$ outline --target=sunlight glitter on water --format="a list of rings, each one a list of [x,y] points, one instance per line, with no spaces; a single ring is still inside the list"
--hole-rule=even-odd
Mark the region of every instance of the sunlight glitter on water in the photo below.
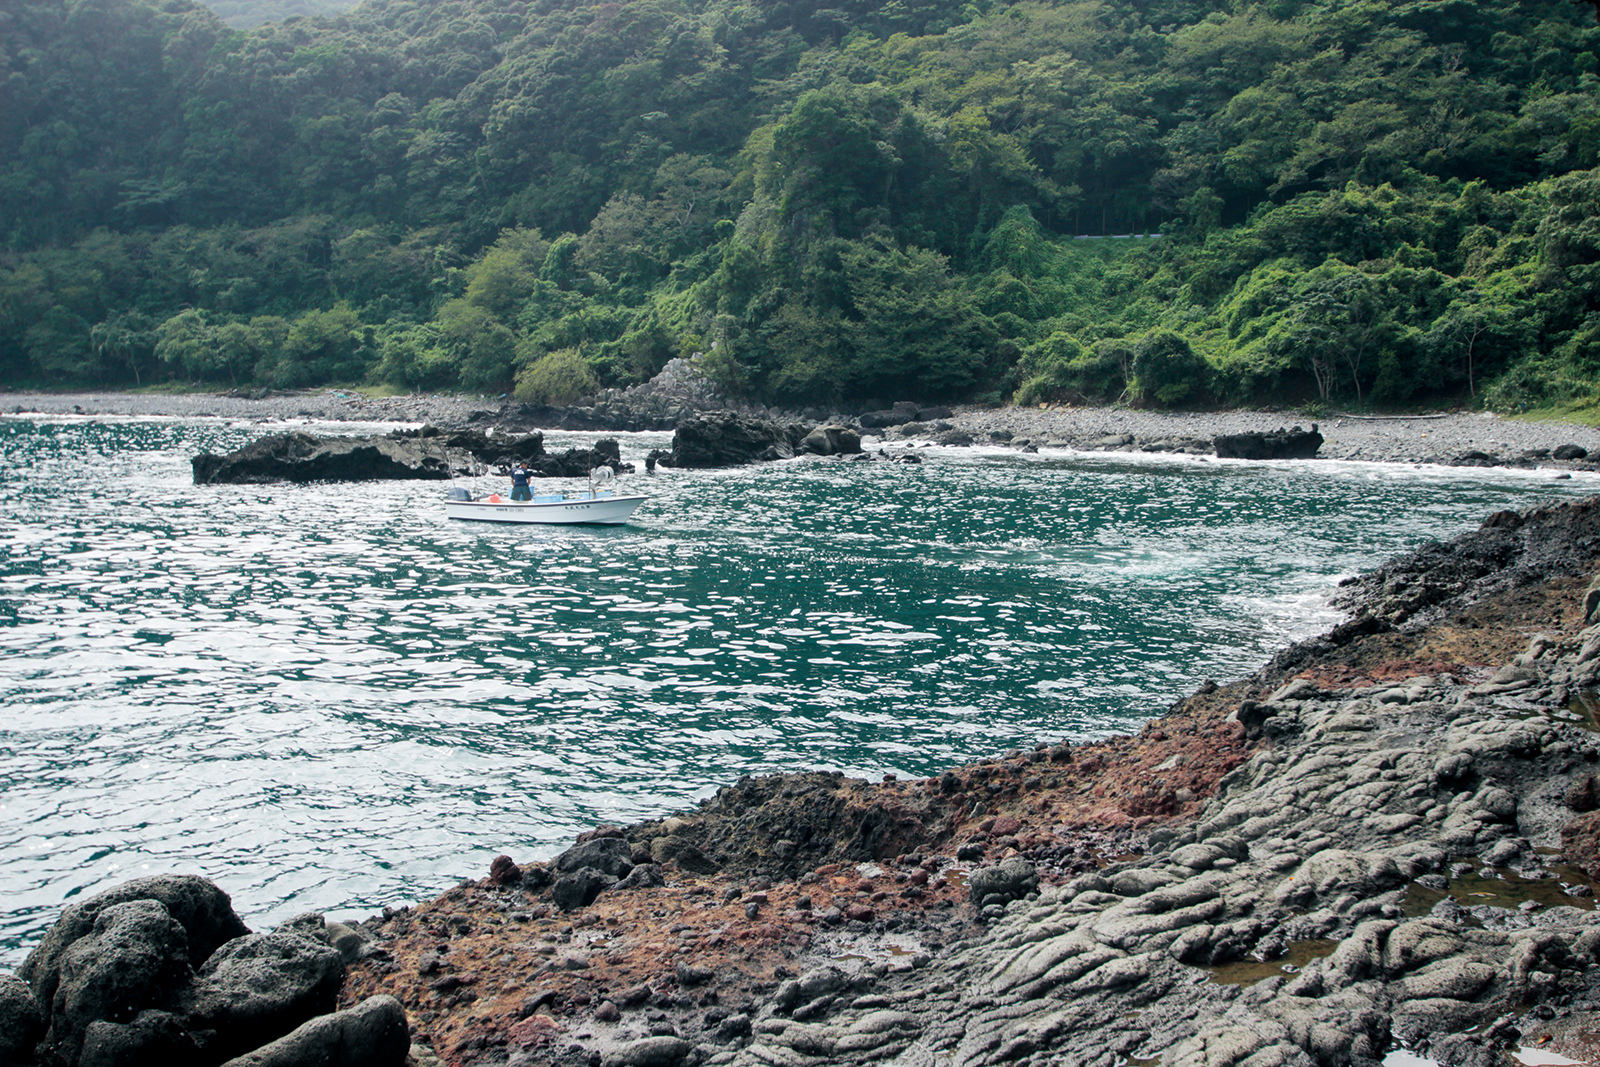
[[[806,463],[632,477],[651,496],[627,528],[486,528],[443,520],[437,483],[206,487],[190,485],[189,456],[240,446],[260,431],[197,421],[0,421],[0,696],[9,711],[0,736],[7,823],[0,827],[0,878],[16,907],[0,928],[0,950],[16,959],[67,898],[149,871],[193,870],[219,880],[252,926],[318,907],[366,912],[435,895],[461,877],[480,877],[493,856],[547,857],[597,821],[631,821],[685,807],[742,774],[808,768],[913,778],[1007,748],[1128,731],[1202,681],[1246,674],[1280,648],[1336,621],[1324,598],[1336,579],[1426,540],[1467,530],[1493,509],[1597,490],[1599,483],[1345,470],[1351,465],[1241,466],[935,449],[923,465]],[[666,435],[621,435],[625,458],[636,463]],[[551,434],[553,450],[591,438]]]

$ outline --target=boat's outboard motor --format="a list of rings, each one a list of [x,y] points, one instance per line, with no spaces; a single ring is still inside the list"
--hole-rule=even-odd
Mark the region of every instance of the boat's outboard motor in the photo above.
[[[448,491],[447,496],[447,500],[454,501],[470,501],[471,497],[470,493],[466,488],[460,487],[451,487]]]

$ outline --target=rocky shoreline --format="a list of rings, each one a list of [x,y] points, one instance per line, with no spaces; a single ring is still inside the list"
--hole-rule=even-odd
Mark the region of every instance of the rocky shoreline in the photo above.
[[[611,419],[594,415],[595,409],[524,409],[496,397],[429,395],[371,398],[337,390],[247,395],[224,394],[57,394],[12,392],[0,397],[0,409],[14,414],[209,417],[270,427],[308,421],[484,427],[499,425],[513,431],[560,428],[616,431],[642,427],[643,415],[616,400]],[[932,421],[862,429],[863,447],[870,451],[887,443],[968,443],[1091,451],[1208,452],[1216,436],[1268,432],[1298,423],[1309,427],[1312,421],[1294,413],[1262,411],[1158,412],[1119,408],[966,408]],[[1458,412],[1432,416],[1363,417],[1334,414],[1318,422],[1324,441],[1317,454],[1320,458],[1395,463],[1451,463],[1476,452],[1482,465],[1564,466],[1549,455],[1566,444],[1600,456],[1600,428],[1572,424],[1505,419],[1491,414]],[[664,431],[689,410],[714,410],[716,406],[697,396],[662,412],[649,427]],[[861,422],[853,416],[816,412],[805,415],[809,422]],[[762,412],[778,419],[801,419],[792,413]],[[529,420],[541,413],[546,416],[541,427]],[[582,417],[565,418],[573,410]]]
[[[758,1064],[1376,1064],[1391,1047],[1418,1049],[1440,1064],[1506,1064],[1506,1049],[1524,1042],[1589,1061],[1586,1031],[1600,1002],[1600,918],[1593,910],[1597,747],[1591,713],[1570,710],[1600,677],[1600,636],[1590,578],[1600,560],[1600,500],[1493,517],[1476,533],[1393,562],[1345,590],[1351,623],[1282,655],[1251,679],[1198,693],[1135,737],[1007,755],[925,781],[868,783],[802,775],[738,782],[696,811],[630,828],[600,828],[550,865],[501,862],[492,877],[372,925],[389,959],[354,970],[347,997],[389,992],[413,1009],[417,1031],[445,1063]],[[599,853],[613,857],[598,897],[563,900],[559,887]]]
[[[1600,1064],[1600,578],[1600,498],[1489,516],[1479,530],[1388,562],[1344,586],[1345,625],[1282,652],[1250,678],[1204,687],[1132,736],[1001,754],[926,780],[867,782],[814,772],[740,780],[692,810],[628,827],[596,827],[551,861],[500,857],[482,879],[348,927],[310,915],[258,936],[228,913],[227,939],[197,935],[170,890],[120,888],[72,906],[16,979],[0,978],[0,1062],[39,1064],[229,1063],[242,1067],[388,1063],[589,1067],[790,1067],[995,1064],[1199,1067],[1377,1067],[1391,1049],[1410,1049],[1435,1065],[1508,1067],[1517,1048]],[[1096,432],[1117,419],[1135,438],[1192,417],[1129,412],[952,412],[983,432]],[[1454,415],[1454,431],[1523,450],[1581,438],[1582,430]],[[1256,415],[1195,416],[1216,433],[1237,431]],[[185,411],[93,410],[79,398],[80,414],[194,415]],[[294,1011],[280,1010],[266,988],[300,990]],[[148,964],[150,930],[165,940],[168,963]],[[127,958],[146,960],[147,978],[127,976]]]
[[[1600,914],[1593,910],[1600,865],[1600,756],[1593,690],[1600,677],[1600,499],[1491,517],[1479,531],[1394,561],[1346,587],[1350,623],[1281,655],[1249,680],[1205,688],[1133,737],[1007,754],[924,781],[865,783],[807,774],[737,782],[694,811],[628,828],[598,828],[549,865],[498,861],[490,877],[369,925],[387,958],[354,968],[345,996],[394,995],[409,1007],[416,1035],[446,1064],[916,1065],[1003,1064],[1375,1067],[1392,1048],[1410,1049],[1441,1065],[1503,1066],[1517,1047],[1593,1063],[1600,996]]]
[[[386,1019],[384,1060],[364,1045],[333,1053],[298,1030],[237,1064],[397,1063],[392,1020],[402,1007],[414,1064],[639,1067],[1008,1064],[1376,1067],[1391,1049],[1408,1048],[1435,1064],[1504,1067],[1519,1047],[1593,1064],[1600,1009],[1600,736],[1600,498],[1490,516],[1479,530],[1391,561],[1343,588],[1349,623],[1283,652],[1249,679],[1204,687],[1134,736],[1002,754],[925,780],[866,782],[815,772],[740,780],[692,810],[629,827],[597,827],[552,861],[497,860],[485,878],[347,928],[310,915],[270,933],[260,949],[217,949],[234,960],[299,955],[346,961],[335,1011],[305,1024],[340,1036],[365,1017]],[[23,970],[34,987],[81,980],[95,954],[74,946],[89,926],[115,949],[119,930],[161,918],[126,895],[77,903]],[[261,973],[199,958],[155,1018],[228,1019],[218,1001],[260,1001]],[[145,1015],[97,1022],[80,1014],[53,1026],[106,1063],[139,1062],[135,1038],[160,1031]],[[88,998],[39,998],[58,1013]]]

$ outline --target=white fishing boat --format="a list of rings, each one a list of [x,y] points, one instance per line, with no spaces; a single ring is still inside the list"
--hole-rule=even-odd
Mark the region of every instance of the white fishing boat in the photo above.
[[[595,488],[597,482],[603,484],[610,480],[611,470],[602,466],[591,474],[589,491],[566,494],[536,494],[530,500],[516,501],[500,493],[475,498],[464,488],[452,488],[445,502],[446,518],[470,521],[543,524],[623,524],[647,497],[643,495],[620,494]]]

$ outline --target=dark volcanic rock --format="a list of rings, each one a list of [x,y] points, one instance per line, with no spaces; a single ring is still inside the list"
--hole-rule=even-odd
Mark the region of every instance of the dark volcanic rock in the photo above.
[[[192,458],[194,484],[255,484],[285,482],[294,483],[411,479],[444,480],[451,476],[452,464],[442,442],[435,438],[389,436],[361,438],[347,437],[323,437],[299,432],[268,436],[224,456],[203,453]]]
[[[314,914],[303,916],[268,934],[252,935],[233,912],[227,895],[203,879],[191,876],[161,876],[128,882],[66,909],[22,967],[23,980],[0,981],[0,1063],[33,1063],[35,1045],[46,1063],[90,1067],[208,1067],[235,1055],[263,1065],[403,1063],[409,1043],[403,1013],[387,1012],[383,1026],[357,1025],[333,1013],[346,972],[342,954],[333,944],[341,937],[358,940],[356,932]],[[292,1032],[303,1037],[289,1046],[272,1044]]]
[[[556,880],[551,889],[552,901],[565,912],[590,905],[601,893],[617,884],[617,878],[590,867],[583,867],[561,875]]]
[[[40,1005],[50,1005],[56,990],[60,957],[73,943],[92,932],[101,910],[134,900],[158,900],[186,933],[189,966],[197,968],[222,944],[250,932],[232,909],[229,896],[204,878],[188,875],[166,875],[131,880],[66,908],[21,967],[18,975],[30,984]]]
[[[205,962],[186,1005],[190,1028],[217,1032],[208,1049],[220,1056],[237,1055],[278,1038],[317,1015],[333,1012],[345,969],[340,954],[325,943],[285,931],[251,935],[228,942]]]
[[[758,458],[769,449],[787,448],[790,455],[810,428],[800,423],[780,423],[770,419],[731,412],[719,412],[694,416],[679,424],[674,435],[671,453],[664,457],[657,455],[658,462],[665,466],[687,468],[715,468],[742,465]]]
[[[820,455],[845,455],[861,453],[860,435],[848,427],[837,424],[830,424],[817,427],[799,442],[799,450]]]
[[[577,845],[558,856],[555,861],[555,869],[564,872],[590,868],[618,877],[626,876],[634,866],[631,857],[631,845],[623,837],[604,837],[590,840]]]
[[[9,975],[0,975],[0,1063],[22,1062],[31,1057],[34,1047],[45,1033],[44,1016],[28,985],[19,979]]]
[[[76,1062],[91,1024],[98,1022],[120,1023],[135,1016],[139,1011],[159,1006],[190,981],[192,974],[187,958],[189,946],[183,928],[158,901],[145,899],[116,904],[99,911],[93,929],[67,947],[57,960],[58,981],[50,1004],[48,1042],[68,1063]]]
[[[596,467],[609,466],[617,473],[633,471],[632,465],[622,463],[616,439],[601,440],[589,449],[574,448],[555,455],[545,453],[543,433],[503,434],[470,428],[445,431],[427,425],[419,430],[401,430],[377,438],[321,437],[305,433],[270,435],[225,456],[202,454],[192,459],[195,484],[253,484],[282,482],[361,481],[405,479],[444,480],[473,461],[503,467],[522,463],[540,477],[583,477]]]
[[[398,1000],[391,996],[370,997],[353,1008],[312,1019],[276,1041],[226,1062],[223,1067],[401,1067],[407,1062],[410,1045],[410,1034],[404,1009]]]
[[[1479,528],[1447,542],[1436,542],[1390,560],[1378,569],[1345,582],[1336,603],[1357,618],[1370,617],[1394,626],[1427,612],[1430,617],[1447,608],[1454,611],[1463,597],[1478,598],[1495,591],[1533,584],[1560,573],[1585,572],[1600,564],[1600,496],[1568,503],[1531,508],[1522,512],[1496,512]]]
[[[927,409],[930,413],[927,420],[919,417],[923,409],[913,402],[897,402],[891,409],[865,412],[858,419],[863,428],[884,428],[898,426],[915,421],[928,421],[936,417],[948,418],[950,415],[934,415],[933,411],[949,409]]]
[[[616,439],[604,439],[596,442],[591,449],[571,448],[560,454],[542,456],[531,461],[531,467],[537,476],[547,477],[583,478],[598,467],[605,466],[618,473],[634,471],[632,464],[623,464],[620,459],[620,447]]]
[[[441,434],[445,447],[467,454],[484,463],[500,466],[522,463],[535,466],[546,457],[542,432],[506,433],[487,432],[477,429],[457,429]],[[430,428],[425,426],[420,433],[426,435]]]
[[[86,1031],[77,1067],[122,1067],[126,1065],[158,1064],[164,1067],[185,1067],[203,1062],[199,1048],[179,1017],[161,1010],[140,1011],[128,1024],[100,1020],[92,1022]]]
[[[1213,443],[1217,457],[1259,460],[1307,458],[1314,458],[1324,440],[1314,423],[1310,431],[1304,431],[1298,426],[1288,429],[1280,428],[1270,432],[1256,432],[1215,436]]]

